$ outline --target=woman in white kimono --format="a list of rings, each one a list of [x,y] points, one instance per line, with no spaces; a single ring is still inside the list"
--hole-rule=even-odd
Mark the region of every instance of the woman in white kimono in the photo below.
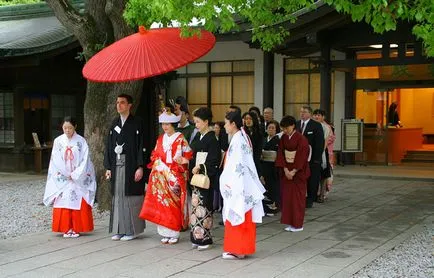
[[[256,227],[255,223],[261,223],[264,212],[262,204],[263,196],[265,189],[259,179],[253,158],[253,150],[249,137],[241,127],[242,125],[241,115],[237,112],[230,112],[226,114],[225,123],[225,128],[227,133],[232,137],[225,159],[223,171],[220,177],[220,190],[224,201],[222,213],[225,229],[224,234],[223,259],[240,259],[255,252],[256,231]]]
[[[76,124],[74,120],[70,117],[65,117],[62,126],[64,134],[59,136],[54,140],[43,202],[47,206],[53,206],[52,232],[61,232],[65,238],[75,238],[79,236],[81,232],[88,232],[93,231],[93,227],[92,207],[94,200],[96,189],[96,185],[94,168],[90,158],[88,146],[84,138],[75,132]]]

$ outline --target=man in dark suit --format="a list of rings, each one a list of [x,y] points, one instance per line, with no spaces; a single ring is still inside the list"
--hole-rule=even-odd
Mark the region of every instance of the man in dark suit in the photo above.
[[[313,202],[316,201],[319,184],[320,180],[321,172],[321,168],[322,154],[324,147],[325,142],[323,129],[321,124],[315,120],[311,119],[312,113],[312,108],[308,106],[303,106],[300,111],[300,116],[301,120],[297,121],[296,125],[296,129],[305,136],[308,140],[311,150],[310,162],[309,163],[311,175],[308,180],[307,189],[307,194],[306,207],[310,209],[313,205]]]

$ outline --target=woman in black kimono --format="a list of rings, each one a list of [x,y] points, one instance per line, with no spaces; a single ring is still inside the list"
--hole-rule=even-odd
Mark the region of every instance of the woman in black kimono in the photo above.
[[[214,125],[214,130],[217,141],[218,141],[220,150],[221,150],[222,158],[222,160],[224,156],[224,152],[227,150],[228,146],[228,136],[224,128],[224,122],[215,122]],[[214,190],[213,211],[216,212],[221,212],[221,211],[223,207],[223,200],[220,192],[219,185],[219,181],[220,175],[223,169],[223,161],[221,161],[219,166],[218,173],[215,177],[215,181],[213,185],[214,186]]]
[[[263,134],[260,128],[257,114],[254,112],[245,112],[242,117],[244,123],[244,127],[245,131],[248,135],[252,144],[253,150],[253,157],[257,172],[259,177],[263,176],[262,175],[260,159],[261,158],[263,142]]]
[[[278,174],[276,169],[275,164],[276,153],[278,149],[279,140],[280,140],[279,136],[277,135],[280,131],[279,123],[276,121],[271,121],[267,123],[267,136],[264,141],[262,155],[261,159],[262,175],[261,179],[264,184],[267,191],[266,196],[271,200],[271,204],[264,206],[265,210],[268,216],[276,212],[280,202],[280,187],[278,178]]]
[[[193,157],[190,163],[190,171],[192,175],[197,174],[205,174],[205,169],[211,183],[209,190],[192,186],[192,206],[190,218],[191,237],[192,245],[200,251],[208,249],[213,242],[212,240],[211,231],[213,224],[213,195],[215,183],[215,177],[218,173],[219,166],[221,159],[221,152],[219,144],[213,131],[211,131],[209,125],[212,119],[212,111],[206,107],[202,107],[193,112],[195,125],[198,131],[190,146],[193,151]],[[199,161],[196,163],[199,151],[207,153],[206,158],[204,163]]]

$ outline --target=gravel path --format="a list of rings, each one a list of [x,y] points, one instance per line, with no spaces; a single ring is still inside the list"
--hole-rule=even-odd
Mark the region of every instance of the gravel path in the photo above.
[[[0,200],[0,240],[31,233],[37,233],[51,230],[52,208],[42,204],[42,201],[45,188],[45,179],[38,180],[14,182],[0,182]],[[95,207],[93,210],[95,224],[99,223],[102,221],[108,221],[107,218],[108,213],[99,213]]]
[[[378,278],[382,277],[386,278],[393,277],[423,278],[434,277],[434,259],[433,255],[434,241],[434,224],[427,225],[423,226],[423,230],[415,234],[388,252],[384,254],[362,269],[353,276],[355,278]]]

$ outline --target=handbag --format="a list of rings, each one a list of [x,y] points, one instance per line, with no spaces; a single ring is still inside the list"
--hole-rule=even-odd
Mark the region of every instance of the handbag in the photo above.
[[[210,180],[208,176],[207,177],[207,172],[205,164],[204,164],[205,174],[194,174],[191,179],[190,184],[196,187],[198,187],[204,189],[209,189],[210,185]]]
[[[290,151],[284,150],[285,159],[287,163],[294,163],[296,152],[297,151]]]

